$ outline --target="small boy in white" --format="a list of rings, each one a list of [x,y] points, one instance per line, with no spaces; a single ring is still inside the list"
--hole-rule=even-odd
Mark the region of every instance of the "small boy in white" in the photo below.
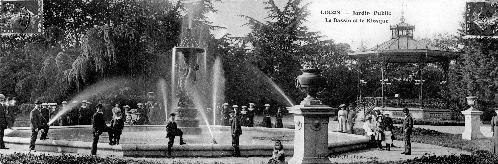
[[[392,139],[392,133],[391,126],[390,128],[389,126],[385,128],[384,132],[385,138],[385,142],[387,150],[390,151],[390,148],[393,142]]]

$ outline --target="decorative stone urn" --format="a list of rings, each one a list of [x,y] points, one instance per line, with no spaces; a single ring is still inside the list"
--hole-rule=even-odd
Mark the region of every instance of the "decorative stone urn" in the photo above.
[[[302,91],[307,94],[307,96],[301,103],[301,105],[318,105],[322,104],[321,101],[316,98],[317,94],[322,90],[324,85],[326,84],[326,79],[321,76],[320,73],[322,71],[316,68],[305,68],[300,70],[304,73],[303,74],[298,76],[296,80],[296,87]]]
[[[332,108],[322,104],[322,102],[316,98],[316,96],[326,83],[325,79],[319,75],[320,70],[313,68],[302,69],[303,74],[297,77],[296,82],[296,87],[307,94],[307,97],[298,105],[288,108],[290,113],[294,114],[295,131],[294,146],[294,152],[293,157],[289,160],[289,164],[314,163],[331,163],[328,157],[329,156],[328,145],[328,129],[329,117],[333,115]]]
[[[476,104],[477,97],[473,96],[468,96],[470,97],[465,97],[467,98],[467,102],[470,107],[470,108],[461,112],[464,115],[465,119],[465,129],[463,133],[462,134],[462,139],[471,140],[481,138],[484,136],[480,130],[481,122],[480,117],[483,113],[483,112],[476,109],[474,107]]]

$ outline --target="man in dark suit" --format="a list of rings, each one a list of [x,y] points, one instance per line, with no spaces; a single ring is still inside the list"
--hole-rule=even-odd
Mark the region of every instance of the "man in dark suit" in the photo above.
[[[221,125],[228,126],[229,124],[230,117],[229,113],[230,115],[230,110],[228,106],[229,105],[228,103],[224,103],[223,106],[222,110],[223,116],[223,124]]]
[[[239,137],[242,133],[242,131],[240,121],[240,115],[237,104],[236,106],[235,104],[233,107],[233,110],[234,114],[232,115],[231,124],[232,143],[233,150],[234,150],[233,156],[236,157],[240,157],[239,142]]]
[[[403,111],[405,115],[405,118],[403,124],[403,128],[405,144],[405,151],[401,153],[403,154],[408,155],[411,155],[411,144],[410,137],[412,132],[413,126],[413,119],[410,114],[408,108],[404,108]]]
[[[48,139],[47,137],[49,128],[48,123],[48,122],[50,118],[50,107],[48,103],[43,103],[42,106],[41,110],[41,114],[43,118],[42,120],[41,118],[41,122],[43,126],[41,128],[42,132],[40,138],[40,140],[44,140]]]
[[[40,109],[41,111],[41,103],[38,99],[36,102],[35,100],[35,105],[34,109],[30,112],[30,118],[32,134],[31,136],[30,145],[29,147],[30,151],[35,151],[35,144],[38,134],[39,130],[41,130],[44,126],[43,122],[44,118],[43,119]]]
[[[92,155],[96,155],[97,149],[97,145],[99,140],[99,136],[104,132],[108,132],[109,134],[109,136],[113,136],[112,133],[112,131],[105,123],[104,117],[102,109],[103,109],[103,105],[101,104],[97,104],[96,109],[96,111],[91,120],[93,129],[93,140],[91,152]],[[109,142],[112,143],[112,137],[109,137]]]
[[[5,104],[0,104],[0,149],[9,149],[5,147],[5,144],[3,140],[4,134],[5,129],[6,129],[8,124],[7,115],[7,105]],[[0,94],[0,102],[5,100],[5,96],[2,94]]]
[[[176,123],[175,120],[175,113],[171,113],[170,116],[169,120],[166,127],[167,136],[165,136],[169,139],[167,148],[168,152],[167,152],[168,157],[171,157],[171,150],[174,143],[175,136],[179,136],[180,138],[180,145],[186,144],[183,140],[183,132],[178,128]]]

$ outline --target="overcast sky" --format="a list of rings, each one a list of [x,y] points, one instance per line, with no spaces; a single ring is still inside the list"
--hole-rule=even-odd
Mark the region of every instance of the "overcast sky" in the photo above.
[[[369,47],[374,46],[390,39],[390,34],[389,26],[399,23],[403,9],[406,22],[415,26],[414,38],[429,38],[439,33],[443,33],[456,34],[463,19],[465,8],[465,2],[470,0],[305,0],[305,2],[310,2],[309,8],[310,14],[305,25],[309,27],[311,31],[319,31],[327,39],[333,39],[338,42],[348,43],[352,45],[353,51],[357,48],[360,42],[364,42]],[[249,32],[249,28],[242,25],[248,21],[237,15],[246,15],[261,20],[265,18],[267,14],[264,8],[263,0],[222,0],[222,3],[217,2],[214,7],[219,11],[209,16],[213,24],[228,28],[224,30],[214,31],[218,36],[222,34],[229,33],[233,36],[244,36]],[[325,18],[348,19],[346,20],[362,19],[366,22],[339,23],[337,22],[325,22]],[[371,14],[363,16],[356,15],[352,15],[354,11],[367,11]],[[391,15],[373,15],[373,11],[388,11]],[[366,23],[367,19],[374,19],[389,23]],[[340,14],[320,14],[324,10],[331,11],[340,11]],[[287,0],[276,0],[278,6],[282,7]]]

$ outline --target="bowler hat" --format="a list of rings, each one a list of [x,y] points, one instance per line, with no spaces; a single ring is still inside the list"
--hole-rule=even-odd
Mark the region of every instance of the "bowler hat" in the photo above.
[[[38,100],[37,101],[36,99],[35,104],[42,104],[42,102]]]
[[[342,104],[338,107],[345,107],[347,105],[344,104]]]
[[[270,105],[271,104],[266,104],[263,106],[269,107]]]
[[[170,113],[170,116],[176,116],[176,114],[174,113]]]
[[[238,108],[238,105],[234,105],[231,107],[235,108]]]

